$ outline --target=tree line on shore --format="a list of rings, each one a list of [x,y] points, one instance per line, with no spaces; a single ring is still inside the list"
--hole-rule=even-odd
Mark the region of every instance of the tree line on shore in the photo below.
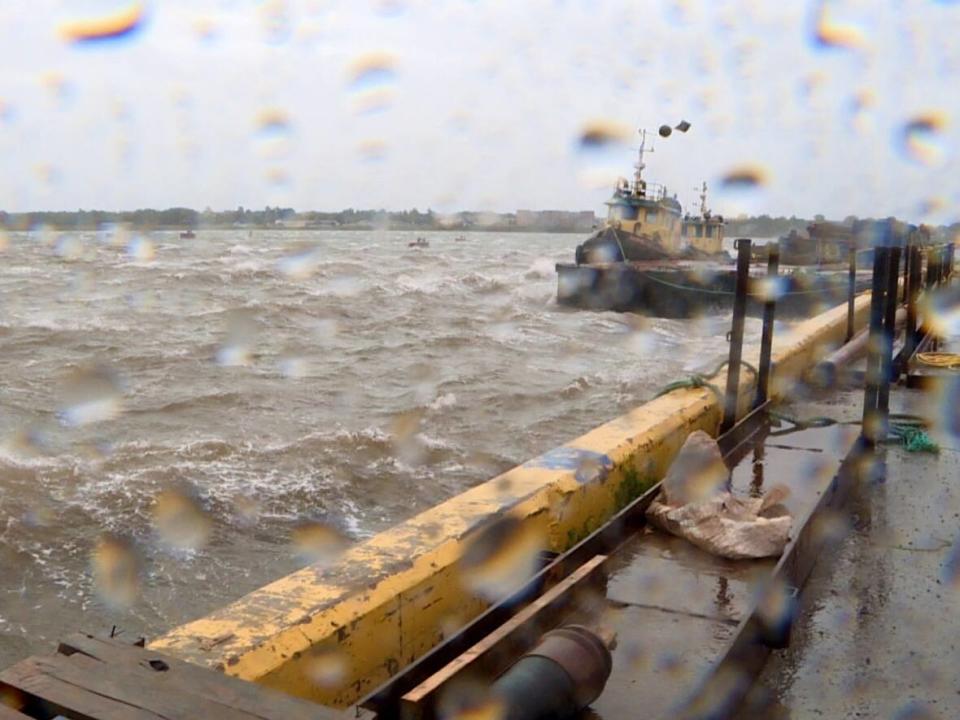
[[[443,215],[430,210],[423,212],[417,210],[389,211],[382,209],[296,212],[293,208],[271,207],[255,210],[241,206],[234,210],[216,211],[209,208],[202,211],[181,207],[124,211],[85,210],[12,213],[0,211],[0,228],[11,230],[27,230],[43,227],[59,230],[97,230],[117,223],[140,229],[180,229],[240,227],[259,228],[274,228],[287,227],[308,228],[339,227],[345,229],[362,229],[373,228],[425,230],[438,229],[583,231],[582,227],[565,227],[561,224],[555,227],[517,226],[515,214],[463,212]],[[726,236],[771,237],[783,236],[793,230],[802,231],[813,222],[825,221],[821,214],[811,219],[763,214],[756,216],[726,217]],[[950,236],[960,234],[960,223],[934,228]],[[859,218],[848,216],[837,223],[850,226]]]

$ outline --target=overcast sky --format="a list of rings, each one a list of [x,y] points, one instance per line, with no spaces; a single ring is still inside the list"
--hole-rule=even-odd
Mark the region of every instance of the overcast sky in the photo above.
[[[300,210],[357,207],[512,210],[517,208],[602,209],[612,174],[630,174],[637,129],[688,120],[692,130],[657,142],[647,170],[649,179],[664,182],[689,206],[699,181],[711,182],[714,210],[803,215],[889,215],[939,222],[957,220],[960,180],[956,165],[960,116],[960,3],[934,0],[817,3],[793,1],[693,2],[534,0],[499,1],[169,0],[141,3],[145,12],[134,31],[118,39],[78,43],[76,22],[112,18],[138,4],[111,0],[9,0],[0,3],[0,153],[0,208],[9,210],[188,206],[219,209],[283,204]],[[581,152],[579,136],[599,123],[615,140],[599,151]],[[757,188],[723,190],[721,178],[746,168],[764,180]]]

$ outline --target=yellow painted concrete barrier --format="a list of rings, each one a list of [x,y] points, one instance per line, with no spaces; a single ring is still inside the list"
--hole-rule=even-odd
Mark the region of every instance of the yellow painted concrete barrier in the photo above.
[[[553,450],[446,501],[350,549],[330,568],[307,567],[265,586],[203,618],[177,628],[151,642],[151,647],[191,662],[222,669],[226,673],[331,705],[346,707],[440,642],[445,636],[481,612],[486,605],[464,586],[457,563],[469,532],[508,512],[546,539],[547,548],[561,552],[594,530],[614,513],[662,477],[687,435],[698,428],[716,435],[721,414],[720,401],[710,389],[680,389],[653,400]],[[844,340],[847,308],[841,305],[775,337],[771,397],[784,397],[805,370]],[[749,408],[755,387],[751,371],[742,370],[739,403],[741,415]],[[856,327],[864,326],[869,308],[869,293],[856,298]],[[745,348],[744,358],[756,365],[758,348]],[[712,380],[723,388],[725,371]]]

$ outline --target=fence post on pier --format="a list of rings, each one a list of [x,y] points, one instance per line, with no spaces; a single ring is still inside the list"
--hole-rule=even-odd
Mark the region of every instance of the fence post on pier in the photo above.
[[[903,355],[904,361],[904,369],[915,351],[917,342],[917,300],[920,290],[922,257],[921,250],[918,246],[912,245],[907,248],[909,272],[908,279],[907,316],[905,332],[905,342]]]
[[[885,245],[877,245],[874,250],[874,259],[871,288],[870,320],[862,424],[862,436],[868,446],[874,446],[878,440],[881,421],[878,415],[877,402],[882,369],[881,364],[881,347],[883,340],[884,299],[886,280],[888,272],[889,248]]]
[[[848,252],[848,260],[849,264],[848,277],[847,319],[846,337],[845,342],[849,342],[852,338],[854,333],[854,304],[856,292],[856,274],[857,252],[856,245],[852,243]]]
[[[732,324],[732,328],[728,336],[730,344],[726,390],[724,401],[723,416],[720,429],[721,434],[729,430],[736,423],[738,391],[744,327],[748,289],[751,248],[751,239],[742,238],[735,241],[735,246],[738,252],[736,282]]]
[[[884,420],[882,427],[883,435],[881,439],[885,439],[889,404],[890,383],[898,381],[898,377],[893,368],[893,345],[896,334],[895,327],[898,295],[899,269],[899,262],[902,251],[901,247],[895,246],[889,249],[889,269],[885,299],[883,337],[881,345],[881,377],[878,393],[877,408],[882,413]]]
[[[912,245],[911,236],[908,237],[903,249],[903,292],[902,301],[905,306],[908,301],[909,285],[910,265],[912,256],[911,251]]]
[[[760,353],[756,393],[754,407],[758,407],[764,404],[768,398],[768,389],[771,366],[772,345],[776,303],[778,288],[779,244],[775,242],[768,245],[767,290],[767,298],[764,306]]]

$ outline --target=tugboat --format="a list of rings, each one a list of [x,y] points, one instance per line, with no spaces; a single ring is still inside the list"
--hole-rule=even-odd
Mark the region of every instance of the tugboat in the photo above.
[[[179,232],[179,237],[182,239],[193,239],[196,237],[195,232],[191,229],[187,229],[189,230]]]
[[[425,248],[429,247],[429,242],[424,237],[420,236],[414,241],[408,243],[408,247],[413,248]]]
[[[557,299],[560,304],[595,310],[632,311],[660,317],[685,318],[732,307],[735,287],[735,272],[730,255],[723,248],[725,218],[710,211],[707,204],[707,184],[699,186],[700,197],[699,214],[683,214],[680,202],[661,185],[644,180],[644,154],[648,152],[647,131],[640,130],[641,142],[633,180],[619,179],[608,202],[608,215],[603,227],[575,249],[575,264],[557,263],[558,282]],[[848,275],[839,269],[811,272],[803,268],[787,269],[779,289],[778,314],[804,316],[844,301],[848,290]],[[761,314],[763,301],[750,297],[748,313]],[[807,252],[796,245],[790,253],[805,261]],[[868,279],[858,280],[858,288],[870,285]]]
[[[700,215],[684,215],[676,195],[670,196],[665,185],[647,182],[643,177],[644,157],[647,150],[647,130],[641,130],[641,144],[632,182],[622,178],[617,182],[612,198],[607,201],[608,215],[604,226],[576,249],[577,265],[600,263],[646,261],[671,259],[730,260],[729,255],[722,249],[724,221],[722,216],[712,214],[706,204],[707,184],[703,183],[700,189]]]

